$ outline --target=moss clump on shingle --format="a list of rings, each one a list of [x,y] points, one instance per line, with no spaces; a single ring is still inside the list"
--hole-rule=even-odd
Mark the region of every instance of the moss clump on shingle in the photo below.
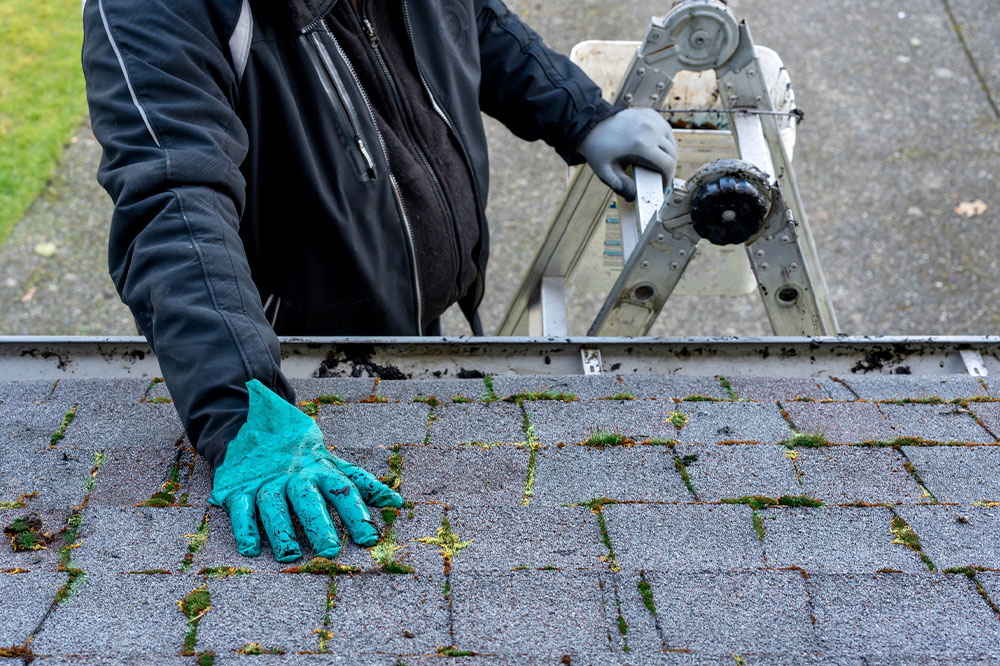
[[[599,400],[614,401],[627,401],[636,400],[637,398],[633,392],[627,391],[622,391],[609,396],[599,398]]]
[[[807,496],[804,495],[800,496],[783,496],[779,498],[775,498],[764,496],[745,496],[738,498],[725,498],[719,501],[723,504],[738,504],[747,505],[756,510],[771,506],[781,506],[797,508],[821,508],[826,505],[820,500]]]
[[[726,377],[722,376],[718,376],[717,378],[721,383],[723,388],[726,392],[730,400],[734,401],[738,400],[738,396],[732,386],[731,382]]]
[[[435,396],[425,396],[421,395],[413,398],[413,403],[423,403],[428,405],[433,408],[438,406],[443,403]]]
[[[326,558],[320,557],[316,557],[305,564],[282,569],[279,573],[320,575],[333,576],[350,574],[358,572],[358,568],[352,566],[340,564]]]
[[[302,411],[307,415],[313,418],[317,417],[319,413],[319,407],[317,403],[313,401],[303,401],[298,404],[302,407]]]
[[[674,457],[674,465],[686,487],[689,492],[693,497],[697,498],[697,494],[686,465],[692,464],[697,461],[698,456],[693,454],[683,457],[677,456]]]
[[[671,423],[678,431],[682,430],[688,422],[688,418],[687,415],[679,411],[671,411],[666,421]]]
[[[441,656],[454,658],[463,657],[473,657],[478,655],[475,652],[466,650],[460,650],[455,645],[450,646],[438,647],[436,652]]]
[[[379,480],[390,488],[394,490],[398,489],[401,483],[401,475],[403,462],[401,452],[401,446],[397,444],[393,447],[393,451],[388,459],[389,473],[381,477]]]
[[[247,643],[237,650],[236,649],[236,654],[245,655],[262,655],[266,654],[281,655],[285,654],[285,650],[280,647],[265,647],[257,643]]]
[[[803,448],[822,448],[830,446],[829,442],[826,438],[824,433],[807,434],[801,433],[797,433],[790,438],[780,443],[788,449]]]
[[[683,402],[718,402],[723,401],[719,399],[699,394],[696,394],[685,397],[680,400]]]
[[[254,573],[252,569],[245,567],[223,567],[210,567],[202,568],[198,573],[209,577],[218,578],[227,578],[237,576],[242,577]]]
[[[763,520],[760,514],[757,510],[753,510],[753,525],[756,532],[760,541],[763,542],[765,539],[765,532],[763,524]]]
[[[56,446],[60,441],[64,439],[66,435],[66,431],[74,419],[78,408],[74,406],[67,411],[61,424],[57,430],[52,435],[50,439],[50,446]]]
[[[500,400],[500,396],[497,395],[494,388],[493,376],[488,374],[483,377],[485,387],[487,391],[486,395],[482,399],[483,402],[495,402]]]
[[[372,556],[378,563],[384,572],[392,574],[409,574],[414,572],[414,569],[395,560],[395,553],[403,547],[397,545],[395,532],[389,527],[385,532],[374,547],[370,551]]]
[[[621,446],[631,443],[628,439],[619,433],[610,432],[602,429],[598,429],[591,434],[587,439],[582,442],[583,446],[598,447]]]
[[[322,394],[314,398],[314,402],[319,405],[340,404],[345,404],[346,400],[344,396],[339,394]]]
[[[174,504],[177,491],[182,487],[179,481],[179,463],[175,462],[168,480],[163,483],[160,491],[155,493],[148,499],[137,505],[144,507],[168,507]]]
[[[42,520],[35,512],[27,515],[16,518],[4,528],[4,534],[10,538],[12,548],[15,552],[45,550],[50,542],[54,540],[53,535],[45,530]]]
[[[905,519],[898,515],[894,515],[891,525],[890,530],[894,537],[893,544],[903,545],[917,553],[931,572],[936,571],[936,567],[931,560],[922,550],[922,546],[918,536]]]
[[[649,612],[655,617],[657,616],[652,588],[648,582],[644,579],[640,579],[637,585],[638,590],[640,594],[644,605]]]
[[[528,392],[524,392],[512,395],[505,399],[506,402],[513,402],[519,404],[526,401],[528,402],[547,401],[572,402],[580,401],[578,396],[570,392],[562,392],[554,390],[544,390],[546,391]]]

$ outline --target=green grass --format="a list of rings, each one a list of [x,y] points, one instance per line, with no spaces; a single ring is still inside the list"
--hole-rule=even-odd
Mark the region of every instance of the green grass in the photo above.
[[[45,186],[62,154],[64,146],[85,118],[86,105],[80,59],[82,32],[79,0],[59,0],[43,3],[28,3],[21,0],[0,0],[0,41],[4,46],[4,55],[0,60],[0,245],[4,242],[17,222]]]

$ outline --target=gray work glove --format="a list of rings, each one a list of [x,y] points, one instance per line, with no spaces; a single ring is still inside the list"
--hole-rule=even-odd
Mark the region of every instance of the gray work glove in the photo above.
[[[668,186],[672,183],[677,163],[677,148],[670,125],[657,111],[647,108],[629,108],[605,119],[596,125],[582,141],[578,150],[601,180],[629,202],[636,198],[636,186],[634,180],[626,174],[625,168],[632,164],[659,172]]]

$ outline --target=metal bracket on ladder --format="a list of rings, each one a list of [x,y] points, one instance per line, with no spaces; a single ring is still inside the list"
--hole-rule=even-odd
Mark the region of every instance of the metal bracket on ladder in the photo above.
[[[720,0],[682,0],[664,17],[652,21],[616,93],[615,104],[662,109],[678,72],[715,70],[723,111],[729,115],[741,162],[708,165],[685,183],[677,181],[666,192],[659,174],[634,167],[638,195],[636,203],[616,202],[625,265],[590,331],[597,335],[641,335],[647,333],[703,238],[718,244],[744,243],[774,332],[780,335],[831,335],[837,332],[836,319],[807,220],[749,28],[738,21]],[[566,336],[567,332],[566,283],[582,261],[589,243],[604,222],[613,195],[586,165],[574,173],[555,217],[498,330],[498,335]],[[742,183],[746,196],[766,201],[767,210],[752,212],[744,220],[742,209],[718,209],[720,234],[705,233],[706,221],[696,226],[689,215],[693,197],[701,192],[702,218],[708,214],[705,188],[727,189],[723,172],[728,168],[732,183]],[[735,232],[727,236],[723,229],[731,226]],[[741,231],[756,226],[754,233]]]

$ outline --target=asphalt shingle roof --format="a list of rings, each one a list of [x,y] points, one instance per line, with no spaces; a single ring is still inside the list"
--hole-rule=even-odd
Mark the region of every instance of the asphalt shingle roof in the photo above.
[[[334,452],[382,475],[397,474],[408,505],[396,516],[374,516],[382,533],[391,519],[399,573],[387,573],[368,550],[346,544],[336,561],[352,570],[294,573],[312,554],[291,565],[275,562],[268,548],[254,560],[238,555],[224,511],[208,506],[211,474],[184,437],[164,386],[143,380],[74,380],[0,383],[0,520],[12,533],[0,546],[0,655],[33,655],[45,663],[191,662],[212,652],[218,664],[378,663],[438,664],[443,655],[473,654],[459,663],[684,664],[766,664],[975,662],[994,658],[1000,639],[1000,519],[1000,413],[985,385],[967,377],[893,377],[817,380],[614,375],[597,377],[496,377],[490,386],[484,379],[381,382],[364,379],[296,380],[301,401],[338,393],[346,404],[317,404],[317,420]],[[597,445],[590,438],[598,429],[622,436]],[[42,519],[41,529],[23,530],[31,513]],[[192,592],[210,602],[191,613]],[[256,646],[282,655],[242,656]],[[14,550],[26,538],[45,549]]]

